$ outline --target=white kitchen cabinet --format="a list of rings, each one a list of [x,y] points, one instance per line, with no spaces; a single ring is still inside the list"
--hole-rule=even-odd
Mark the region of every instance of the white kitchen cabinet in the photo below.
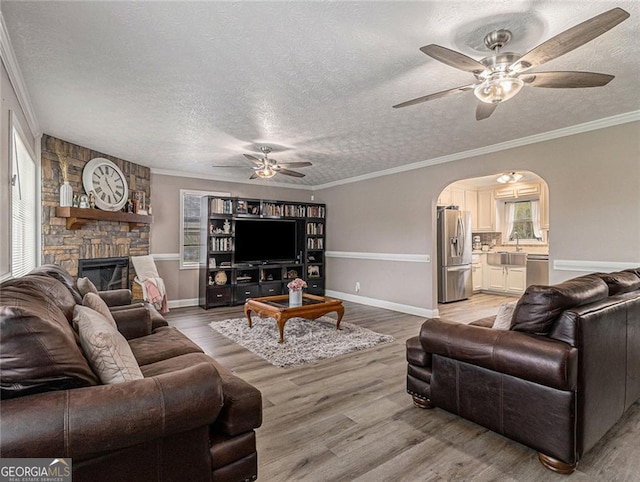
[[[539,195],[541,191],[541,187],[539,183],[534,183],[520,184],[501,187],[495,189],[494,194],[495,199],[509,199],[522,198],[522,197]]]
[[[477,192],[477,232],[494,232],[496,224],[495,219],[495,204],[493,194],[493,190],[482,190]]]
[[[499,187],[494,190],[494,199],[509,199],[517,197],[517,192],[515,186],[506,186],[504,187]]]
[[[505,269],[505,291],[511,294],[516,294],[520,295],[525,291],[526,285],[526,267],[522,267],[506,266]]]
[[[465,191],[464,189],[457,187],[451,187],[451,204],[458,206],[460,210],[466,210]]]
[[[526,267],[510,266],[499,266],[487,265],[485,269],[487,274],[487,281],[485,289],[497,292],[519,295],[523,293],[526,287]]]
[[[464,194],[465,196],[465,210],[469,211],[471,214],[472,232],[476,232],[478,227],[478,206],[477,208],[478,200],[478,192],[475,190],[465,190]]]
[[[484,273],[483,262],[483,258],[486,259],[486,255],[478,254],[474,254],[472,257],[472,288],[474,292],[483,289],[483,277]]]
[[[487,280],[486,289],[494,291],[505,292],[505,271],[503,266],[499,266],[487,265]]]

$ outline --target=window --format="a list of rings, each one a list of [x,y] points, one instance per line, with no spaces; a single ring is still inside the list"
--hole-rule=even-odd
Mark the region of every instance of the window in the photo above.
[[[38,188],[38,166],[35,160],[36,156],[31,152],[24,140],[23,132],[12,113],[11,118],[12,127],[10,140],[11,176],[11,276],[18,277],[25,275],[37,266],[39,229],[38,214],[39,199]]]
[[[516,201],[509,201],[505,202],[505,234],[508,241],[516,241],[516,239],[528,241],[542,241],[542,236],[540,228],[540,217],[539,200]]]
[[[207,215],[203,210],[202,202],[204,196],[229,196],[229,193],[224,193],[201,191],[180,190],[181,201],[180,218],[180,268],[185,269],[198,268],[200,259],[201,250],[204,246],[203,231],[205,224],[202,220],[203,215]]]

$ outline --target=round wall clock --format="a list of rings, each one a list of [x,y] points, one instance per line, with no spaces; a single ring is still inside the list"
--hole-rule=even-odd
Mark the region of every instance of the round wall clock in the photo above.
[[[84,168],[82,178],[84,190],[88,194],[93,191],[95,195],[95,203],[98,208],[109,211],[117,211],[123,208],[127,201],[128,197],[128,188],[125,176],[115,163],[105,158],[94,158],[88,162]]]

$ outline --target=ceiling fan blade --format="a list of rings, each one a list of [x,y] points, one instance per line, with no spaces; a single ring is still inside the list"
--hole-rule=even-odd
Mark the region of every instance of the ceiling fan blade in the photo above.
[[[493,104],[482,102],[478,102],[476,110],[476,120],[478,121],[486,119],[491,116],[493,112],[494,112],[498,105],[497,103]]]
[[[431,44],[420,48],[421,51],[427,55],[439,61],[457,69],[473,73],[478,73],[483,72],[486,68],[484,65],[473,59],[459,52],[434,44]]]
[[[522,72],[545,63],[569,52],[598,37],[628,18],[630,14],[621,8],[616,7],[577,25],[557,35],[537,46],[515,62],[512,68],[518,72]]]
[[[247,159],[261,166],[263,165],[263,161],[260,159],[255,157],[255,156],[248,154],[243,154]]]
[[[277,165],[281,167],[286,167],[284,168],[290,167],[299,168],[304,167],[308,167],[312,166],[312,162],[290,162],[286,163],[278,163]]]
[[[244,169],[251,168],[253,167],[247,166],[229,165],[213,165],[210,167],[219,168],[237,168]]]
[[[525,74],[520,77],[526,84],[533,87],[554,88],[575,88],[598,87],[608,84],[614,77],[613,75],[589,72],[569,71],[570,72],[557,71],[555,72],[538,72],[529,74]]]
[[[250,177],[249,179],[257,179],[259,176],[254,172]]]
[[[393,106],[393,108],[400,108],[421,103],[450,95],[457,93],[466,91],[471,90],[475,87],[473,84],[465,86],[459,87],[436,93],[424,96],[408,101],[398,104]]]
[[[280,174],[283,174],[289,176],[301,178],[301,177],[305,177],[305,174],[290,170],[286,169],[279,169],[276,171]]]

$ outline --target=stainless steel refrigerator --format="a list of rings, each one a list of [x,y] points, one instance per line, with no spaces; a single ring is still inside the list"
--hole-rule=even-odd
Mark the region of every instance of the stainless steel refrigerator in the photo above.
[[[438,265],[438,302],[445,303],[468,298],[472,292],[471,266],[472,237],[470,212],[447,208],[438,208],[438,232],[437,243]]]

